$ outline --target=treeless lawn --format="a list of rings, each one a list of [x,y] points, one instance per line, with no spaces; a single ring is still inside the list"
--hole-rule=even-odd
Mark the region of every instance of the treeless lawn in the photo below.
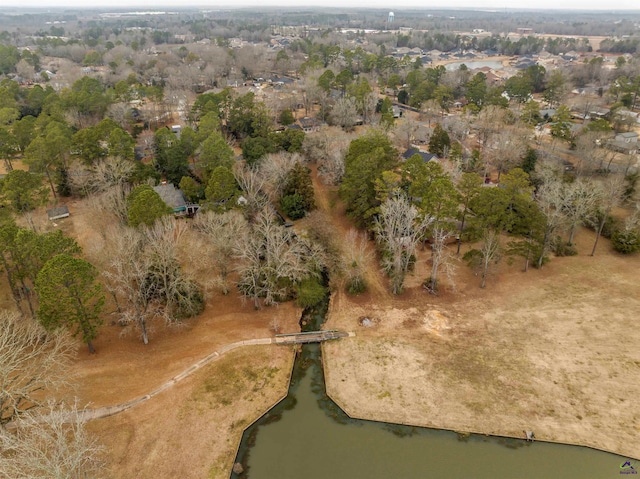
[[[252,346],[233,351],[189,377],[161,395],[133,409],[118,415],[89,422],[89,429],[98,436],[108,449],[107,459],[113,478],[228,478],[242,433],[247,426],[286,394],[293,358],[292,350],[288,347],[270,346]]]

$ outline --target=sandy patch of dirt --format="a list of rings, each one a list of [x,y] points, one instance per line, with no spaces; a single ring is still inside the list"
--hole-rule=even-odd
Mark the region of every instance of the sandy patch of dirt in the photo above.
[[[28,165],[24,164],[22,160],[18,159],[12,159],[11,161],[12,169],[17,170],[29,171],[27,170],[29,169]],[[4,174],[3,175],[8,173],[4,159],[0,159],[0,174]]]
[[[534,430],[538,439],[587,445],[638,458],[640,417],[640,345],[634,333],[640,309],[638,274],[640,257],[623,257],[613,252],[608,240],[601,240],[596,257],[589,257],[594,233],[584,230],[576,237],[580,256],[554,259],[544,268],[523,273],[521,264],[502,264],[496,275],[489,278],[486,290],[479,289],[479,279],[463,264],[455,274],[456,288],[445,285],[440,296],[429,295],[419,284],[428,274],[428,252],[422,252],[417,271],[405,292],[396,298],[367,295],[365,300],[336,292],[332,299],[327,327],[355,331],[357,337],[323,345],[328,392],[351,415],[355,417],[490,434],[523,437],[523,430]],[[368,327],[361,326],[358,320],[364,316],[377,319]]]

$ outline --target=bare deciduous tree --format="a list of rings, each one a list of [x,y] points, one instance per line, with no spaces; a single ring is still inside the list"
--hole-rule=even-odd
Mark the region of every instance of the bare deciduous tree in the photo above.
[[[494,105],[489,105],[481,110],[476,119],[474,127],[477,132],[478,143],[484,148],[488,143],[488,140],[490,136],[501,129],[504,125],[507,118],[508,110]]]
[[[187,227],[185,223],[176,221],[173,217],[162,217],[150,228],[138,229],[121,226],[107,236],[114,239],[110,246],[108,267],[103,271],[108,288],[113,290],[115,294],[125,299],[124,305],[120,304],[120,319],[122,323],[135,325],[140,331],[144,344],[148,344],[148,321],[154,317],[161,317],[168,323],[178,322],[182,317],[192,316],[200,312],[203,300],[196,284],[183,274],[178,257],[178,244]]]
[[[304,82],[302,90],[302,103],[304,106],[305,112],[305,116],[308,116],[313,106],[313,102],[322,99],[322,89],[318,84],[318,78],[322,75],[323,71],[321,70],[315,70],[305,73]],[[326,100],[326,94],[325,96],[325,102]]]
[[[189,227],[182,221],[177,221],[173,216],[164,216],[157,220],[152,227],[143,229],[145,241],[144,255],[147,266],[147,274],[145,287],[150,298],[157,306],[157,310],[166,323],[173,323],[178,322],[185,317],[192,317],[201,312],[203,305],[203,298],[196,283],[185,275],[180,265],[179,256],[179,246],[182,237]]]
[[[603,168],[604,163],[608,156],[609,151],[599,146],[602,135],[603,136],[601,132],[590,132],[578,136],[576,140],[576,153],[574,157],[576,158],[574,163],[576,176],[591,176],[599,169]]]
[[[269,200],[264,192],[265,184],[265,179],[260,173],[238,164],[235,164],[233,172],[235,178],[243,193],[247,218],[251,220],[254,216],[267,207]]]
[[[104,215],[114,215],[122,224],[126,224],[128,220],[127,209],[127,197],[130,192],[130,186],[127,184],[115,185],[109,189],[91,196],[89,199],[89,205],[92,210],[95,211],[98,218]]]
[[[343,131],[335,127],[330,127],[316,133],[306,135],[303,145],[305,156],[318,165],[318,173],[325,183],[331,185],[338,185],[344,174],[344,158],[349,146],[350,137]]]
[[[599,194],[599,190],[594,187],[594,182],[579,178],[572,183],[565,185],[563,189],[563,197],[561,206],[564,214],[567,216],[569,227],[569,234],[568,243],[572,244],[576,228],[585,222],[589,216],[595,209]]]
[[[421,116],[427,119],[429,128],[433,122],[431,121],[437,118],[441,115],[442,108],[438,101],[431,99],[423,103],[420,109],[421,111]]]
[[[351,131],[356,123],[357,115],[357,108],[355,99],[352,97],[344,97],[339,99],[336,102],[332,111],[331,117],[334,124],[339,125],[347,131]]]
[[[111,292],[112,296],[120,296],[124,298],[126,306],[122,309],[118,304],[118,309],[120,313],[120,321],[124,324],[134,324],[139,328],[144,344],[148,344],[147,322],[155,312],[150,308],[151,304],[149,295],[146,290],[147,265],[143,254],[144,246],[144,240],[140,231],[130,227],[119,226],[108,235],[113,241],[109,256],[108,266],[102,273],[106,280],[107,289]]]
[[[70,184],[72,188],[85,194],[108,192],[114,187],[127,186],[129,180],[135,169],[135,165],[132,161],[120,158],[109,157],[90,166],[78,165],[70,172]]]
[[[116,122],[123,129],[127,127],[129,122],[127,115],[130,109],[130,107],[127,103],[123,102],[118,102],[110,105],[107,112],[107,116]]]
[[[4,311],[0,313],[0,432],[8,422],[15,421],[29,410],[42,404],[42,391],[56,388],[64,384],[65,369],[75,348],[73,343],[65,333],[47,333],[39,323],[21,317],[16,313]]]
[[[507,172],[517,164],[521,159],[526,147],[526,132],[518,128],[506,126],[491,135],[488,140],[488,148],[487,152],[493,167],[497,169],[498,173],[498,181],[499,183],[502,172]]]
[[[296,237],[291,230],[277,224],[273,215],[267,208],[258,214],[246,241],[237,245],[235,255],[239,262],[237,268],[240,275],[238,286],[242,293],[253,300],[256,308],[260,307],[260,298],[264,298],[264,305],[273,305],[286,298],[290,292],[291,287],[306,277],[319,274],[322,261],[320,249]]]
[[[364,96],[361,107],[362,107],[363,119],[365,124],[373,124],[376,118],[374,114],[379,97],[375,91],[373,91]]]
[[[104,450],[87,432],[77,406],[68,407],[50,402],[47,410],[40,415],[29,413],[14,422],[12,430],[0,429],[0,477],[15,479],[50,478],[60,479],[83,478],[89,477],[96,478],[102,477],[103,466],[102,455]]]
[[[265,189],[272,203],[276,204],[279,201],[289,173],[296,163],[302,162],[302,157],[298,154],[293,154],[285,152],[279,152],[266,155],[261,162],[259,171],[265,181]]]
[[[407,116],[400,120],[396,122],[396,126],[393,133],[402,147],[406,149],[410,148],[417,132],[421,124]]]
[[[538,259],[538,268],[541,268],[544,258],[550,249],[552,241],[557,231],[565,225],[568,221],[565,207],[567,199],[567,186],[557,174],[552,169],[541,169],[538,173],[541,183],[537,195],[537,204],[546,221],[542,243],[542,250]]]
[[[383,250],[382,264],[383,268],[391,278],[391,289],[394,294],[401,294],[405,277],[415,259],[416,246],[419,244],[432,220],[429,216],[420,217],[417,208],[410,203],[404,196],[394,198],[388,198],[380,207],[380,215],[375,224],[374,229],[377,235],[377,240]]]
[[[220,279],[219,283],[223,294],[229,293],[228,276],[231,269],[231,262],[236,248],[247,240],[248,228],[247,222],[239,212],[235,211],[231,211],[221,214],[209,211],[196,216],[193,224],[195,228],[205,234],[211,247],[211,257]]]
[[[491,271],[491,267],[497,264],[501,258],[502,250],[499,238],[499,233],[492,228],[485,228],[482,232],[480,249],[471,250],[466,253],[464,258],[469,262],[471,266],[479,270],[481,277],[481,288],[486,287],[486,279]]]
[[[596,236],[591,256],[594,256],[601,235],[604,227],[613,209],[620,204],[624,187],[624,179],[617,175],[608,175],[602,182],[597,183],[598,197],[596,204],[596,210],[593,215],[591,221],[596,229]]]
[[[453,256],[446,253],[446,246],[449,240],[457,234],[454,223],[438,222],[435,226],[431,228],[431,239],[432,257],[431,255],[432,267],[431,274],[429,280],[424,284],[430,292],[436,292],[438,284],[438,273],[441,266],[445,266],[445,271],[450,279],[453,271]]]

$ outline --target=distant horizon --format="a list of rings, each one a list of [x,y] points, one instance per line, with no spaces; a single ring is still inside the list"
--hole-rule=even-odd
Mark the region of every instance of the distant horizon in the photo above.
[[[508,2],[502,2],[475,0],[453,0],[447,5],[427,5],[419,0],[407,0],[400,3],[378,0],[349,0],[341,2],[337,0],[308,0],[304,2],[297,0],[265,0],[259,3],[254,0],[238,0],[231,3],[207,2],[195,1],[191,3],[179,4],[170,0],[141,1],[113,0],[98,0],[90,6],[83,0],[62,0],[58,1],[34,0],[6,0],[0,7],[0,12],[9,9],[27,10],[34,9],[64,9],[69,8],[81,10],[116,10],[124,12],[137,11],[180,11],[192,9],[210,9],[281,8],[332,8],[355,9],[361,8],[400,11],[404,9],[437,10],[453,10],[510,12],[525,11],[532,12],[541,11],[574,11],[604,13],[635,12],[640,13],[640,7],[637,0],[619,0],[613,8],[605,3],[592,0],[565,0],[559,8],[557,0],[540,0],[533,9],[529,0],[512,0]]]

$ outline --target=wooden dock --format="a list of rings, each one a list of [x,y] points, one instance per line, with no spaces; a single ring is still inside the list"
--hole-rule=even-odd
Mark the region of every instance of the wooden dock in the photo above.
[[[323,330],[319,331],[316,331],[276,335],[274,343],[283,345],[296,344],[315,343],[343,338],[352,336],[356,336],[352,333],[335,330]]]

